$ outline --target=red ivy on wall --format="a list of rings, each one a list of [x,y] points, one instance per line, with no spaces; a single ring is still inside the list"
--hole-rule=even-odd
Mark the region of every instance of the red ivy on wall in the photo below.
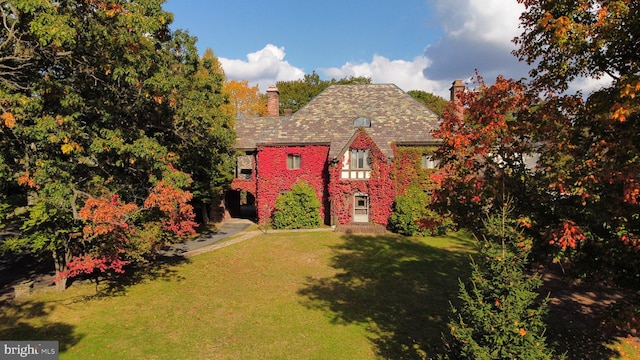
[[[360,192],[368,194],[370,201],[370,220],[376,224],[386,225],[393,210],[393,204],[397,195],[403,193],[407,186],[414,182],[418,182],[424,191],[432,190],[436,185],[429,177],[435,171],[421,168],[422,154],[434,152],[435,147],[418,147],[410,146],[402,147],[392,146],[395,159],[391,164],[362,128],[359,133],[351,144],[350,149],[368,149],[371,157],[371,170],[369,180],[347,180],[339,178],[343,165],[341,161],[330,168],[330,177],[331,181],[329,188],[334,214],[339,224],[345,224],[351,221],[353,209],[353,193]]]
[[[251,193],[255,198],[257,189],[256,188],[256,163],[255,158],[251,161],[252,170],[250,179],[238,178],[234,178],[230,186],[230,190],[241,191],[243,190]],[[246,156],[255,156],[251,153],[247,153]]]
[[[333,213],[339,224],[346,224],[350,222],[353,209],[353,193],[360,192],[368,194],[370,202],[370,221],[385,226],[392,211],[392,207],[396,194],[396,186],[391,174],[391,167],[386,158],[365,131],[361,129],[349,148],[359,150],[363,149],[368,150],[371,162],[370,178],[366,180],[351,180],[341,179],[342,161],[330,168],[330,176],[331,182],[329,186],[330,197],[333,205]]]
[[[241,179],[234,179],[231,185],[232,190],[245,190],[255,195],[258,217],[261,224],[271,217],[275,204],[276,197],[285,191],[290,190],[292,185],[299,180],[304,180],[316,189],[316,194],[322,205],[320,217],[325,218],[325,212],[331,200],[333,215],[338,224],[345,224],[351,221],[353,209],[353,195],[357,192],[368,194],[370,202],[370,221],[385,226],[392,212],[395,198],[412,182],[418,181],[425,190],[431,190],[435,183],[428,178],[432,171],[421,168],[421,155],[434,149],[425,147],[393,147],[395,159],[391,164],[368,135],[364,129],[360,129],[349,149],[368,150],[371,162],[371,172],[368,180],[341,180],[342,160],[329,166],[328,161],[329,147],[324,145],[292,146],[266,146],[260,149],[257,156],[257,166],[251,180]],[[287,169],[287,155],[299,155],[301,160],[300,169]]]
[[[244,190],[254,195],[255,197],[256,193],[256,181],[255,176],[252,175],[252,179],[241,179],[237,178],[233,179],[230,188],[233,190],[239,191]]]
[[[276,147],[266,146],[259,150],[257,160],[258,166],[258,177],[256,189],[256,204],[259,221],[262,225],[271,216],[275,205],[275,198],[284,191],[289,191],[298,180],[304,180],[315,188],[317,197],[321,202],[321,216],[324,220],[324,210],[327,205],[328,195],[326,189],[329,178],[327,168],[329,147],[322,145],[311,145],[307,146],[288,146]],[[300,169],[291,169],[287,168],[287,155],[300,155]]]

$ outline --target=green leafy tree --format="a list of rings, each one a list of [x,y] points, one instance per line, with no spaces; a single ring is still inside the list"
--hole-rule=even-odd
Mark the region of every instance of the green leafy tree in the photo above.
[[[227,179],[226,159],[231,157],[228,150],[233,140],[232,121],[217,114],[215,108],[226,100],[218,94],[224,77],[209,71],[207,59],[200,59],[194,46],[195,40],[186,34],[168,30],[173,16],[162,10],[162,0],[108,2],[99,0],[53,1],[12,0],[0,3],[4,23],[0,61],[8,72],[0,72],[0,168],[11,188],[18,189],[16,198],[5,202],[10,221],[21,227],[20,235],[5,242],[5,249],[30,252],[40,256],[54,256],[59,288],[65,288],[68,262],[87,254],[101,255],[97,249],[104,248],[113,254],[114,247],[100,245],[119,237],[96,233],[88,234],[85,230],[101,217],[82,217],[79,212],[89,200],[119,197],[108,210],[114,212],[122,204],[135,204],[139,209],[127,212],[118,222],[123,226],[136,225],[150,234],[171,231],[184,234],[190,220],[183,218],[164,221],[186,197],[168,197],[157,210],[143,205],[159,184],[180,192],[191,184],[206,197]],[[189,116],[187,110],[203,112],[200,116]],[[86,247],[88,236],[92,238],[90,250]],[[195,152],[205,160],[191,158]],[[183,215],[189,213],[188,208],[182,208]]]
[[[411,90],[406,93],[427,107],[434,112],[439,116],[443,114],[445,107],[448,105],[449,101],[439,96],[426,92],[422,90]]]
[[[517,227],[516,221],[509,218],[509,206],[505,203],[500,214],[488,217],[483,228],[481,246],[478,263],[472,261],[472,272],[468,283],[460,282],[459,296],[461,303],[459,307],[452,307],[452,316],[449,324],[450,332],[445,338],[445,343],[449,348],[448,359],[551,359],[553,354],[547,347],[544,335],[545,329],[543,318],[546,312],[546,300],[539,301],[537,290],[542,283],[538,275],[526,275],[527,256],[532,242]]]
[[[312,186],[303,181],[300,181],[292,186],[291,190],[277,197],[272,219],[272,226],[277,229],[298,229],[319,227],[321,222],[320,211],[321,204],[316,195],[315,190]]]
[[[389,219],[389,225],[391,230],[400,234],[409,236],[420,235],[424,236],[435,235],[441,235],[446,233],[449,224],[448,220],[430,207],[432,200],[431,196],[425,192],[416,184],[409,185],[403,194],[397,196],[395,200],[393,211]]]
[[[233,129],[235,118],[224,109],[229,105],[229,96],[224,92],[225,75],[216,57],[211,49],[207,49],[202,58],[196,56],[195,39],[181,32],[176,32],[172,41],[168,44],[170,51],[166,52],[165,64],[154,77],[149,80],[149,84],[155,89],[160,108],[165,114],[165,131],[161,138],[163,143],[167,144],[169,155],[175,158],[176,166],[189,172],[193,181],[191,188],[194,198],[194,202],[200,206],[202,219],[205,223],[212,219],[217,220],[222,215],[219,209],[220,195],[232,179],[233,175],[235,133]]]
[[[290,81],[280,81],[275,84],[279,90],[280,110],[281,116],[287,108],[295,112],[300,109],[328,87],[337,84],[343,85],[354,84],[370,84],[372,79],[363,77],[348,77],[338,80],[334,79],[328,80],[322,80],[315,71],[310,74],[306,74],[303,79]]]

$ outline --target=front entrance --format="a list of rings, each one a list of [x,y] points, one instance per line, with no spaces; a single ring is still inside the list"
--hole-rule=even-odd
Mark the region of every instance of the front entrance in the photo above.
[[[354,196],[354,200],[353,223],[369,223],[369,198],[367,194],[357,193]]]

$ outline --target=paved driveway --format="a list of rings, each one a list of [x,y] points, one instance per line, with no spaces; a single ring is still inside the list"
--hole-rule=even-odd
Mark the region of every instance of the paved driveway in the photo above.
[[[242,232],[254,223],[249,220],[241,219],[230,219],[223,222],[219,229],[209,234],[203,235],[197,238],[189,240],[183,243],[174,244],[167,249],[160,251],[160,255],[167,256],[191,256],[200,253],[209,248],[213,245],[219,242]]]

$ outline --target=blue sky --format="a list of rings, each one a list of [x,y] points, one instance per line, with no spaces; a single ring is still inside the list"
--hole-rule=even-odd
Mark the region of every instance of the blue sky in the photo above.
[[[514,47],[510,40],[520,34],[518,17],[524,8],[514,0],[218,0],[168,0],[163,7],[174,14],[172,29],[184,29],[199,39],[197,45],[201,54],[210,47],[220,60],[228,79],[247,80],[252,85],[259,85],[262,90],[278,81],[294,80],[315,71],[324,79],[352,76],[369,76],[374,83],[394,83],[404,90],[420,89],[446,97],[452,81],[458,79],[469,80],[477,68],[488,83],[498,75],[517,78],[526,76],[528,68],[510,54]]]
[[[174,28],[187,29],[199,38],[199,48],[202,52],[208,47],[228,58],[244,58],[248,53],[261,49],[268,43],[287,49],[287,60],[302,67],[306,73],[320,67],[340,67],[345,61],[358,62],[370,60],[374,51],[384,56],[408,58],[421,54],[425,44],[435,39],[441,30],[433,20],[429,26],[430,8],[425,0],[384,1],[358,0],[286,1],[282,0],[260,1],[237,0],[232,1],[182,0],[169,0],[165,8],[175,14]]]

